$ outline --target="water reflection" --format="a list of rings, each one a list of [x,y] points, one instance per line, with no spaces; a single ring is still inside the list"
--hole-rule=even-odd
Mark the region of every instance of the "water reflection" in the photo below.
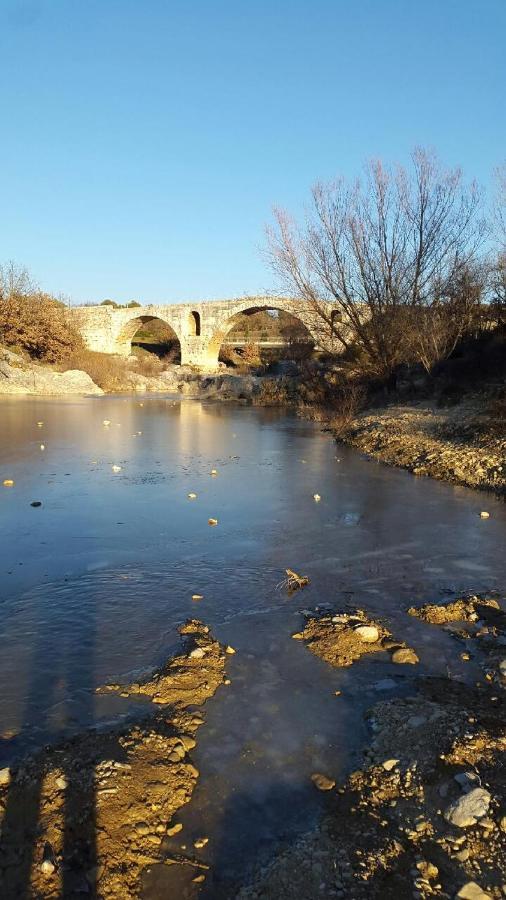
[[[506,509],[494,502],[490,520],[479,520],[482,498],[472,492],[393,471],[342,447],[337,456],[330,436],[275,409],[263,410],[159,397],[6,400],[0,403],[0,478],[15,478],[15,488],[0,491],[0,682],[0,751],[4,762],[26,745],[52,740],[88,724],[130,711],[127,703],[93,695],[97,683],[135,676],[159,663],[175,647],[177,625],[190,614],[208,621],[219,639],[238,649],[229,666],[231,681],[208,706],[206,727],[201,731],[195,760],[202,774],[192,803],[184,810],[185,834],[214,833],[203,855],[215,864],[220,896],[282,834],[290,841],[321,809],[322,797],[309,786],[309,774],[317,767],[340,777],[351,764],[364,731],[363,711],[377,696],[372,685],[390,682],[400,692],[413,676],[374,656],[343,672],[332,671],[289,637],[299,626],[298,609],[326,602],[355,604],[385,618],[390,628],[420,652],[422,672],[444,672],[453,649],[452,638],[406,616],[405,606],[441,596],[444,591],[504,589]],[[311,577],[311,586],[290,600],[276,589],[287,565]],[[456,674],[472,678],[472,669],[456,662]],[[205,597],[198,606],[190,599],[195,592]],[[207,526],[210,515],[219,519],[217,528]],[[34,498],[43,501],[40,509],[29,507]],[[188,491],[196,491],[198,500],[188,501]]]

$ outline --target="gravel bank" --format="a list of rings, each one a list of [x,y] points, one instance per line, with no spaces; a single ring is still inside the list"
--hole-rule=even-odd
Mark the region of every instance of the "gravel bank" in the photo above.
[[[394,406],[363,413],[357,417],[343,438],[345,442],[386,463],[404,468],[419,476],[428,476],[478,489],[491,491],[501,496],[506,495],[506,423],[500,414],[493,416],[484,410],[485,403],[478,399],[444,410],[425,404]]]

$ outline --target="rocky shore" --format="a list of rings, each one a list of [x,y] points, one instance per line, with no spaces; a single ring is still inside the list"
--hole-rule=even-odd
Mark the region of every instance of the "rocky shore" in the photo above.
[[[373,411],[368,410],[355,419],[342,437],[343,441],[386,463],[407,469],[417,476],[428,476],[482,490],[488,490],[502,496],[506,495],[506,424],[503,411],[487,408],[487,403],[477,398],[443,410],[424,403],[391,406]]]
[[[0,347],[0,395],[43,395],[47,396],[69,394],[104,394],[103,390],[97,386],[86,372],[79,370],[69,370],[62,373],[43,365],[39,365],[25,359],[20,355]]]
[[[431,627],[447,627],[462,646],[461,659],[474,659],[484,674],[475,684],[455,678],[416,678],[412,695],[377,703],[367,714],[372,739],[364,754],[364,768],[352,773],[344,784],[336,786],[331,773],[314,773],[315,788],[326,791],[327,811],[319,828],[259,871],[252,884],[241,889],[236,900],[283,900],[296,895],[301,900],[312,900],[316,897],[357,898],[460,898],[464,900],[500,899],[506,895],[506,614],[498,599],[475,596],[408,610]],[[381,652],[385,651],[383,628],[360,615],[328,612],[309,617],[301,635],[311,650],[335,666],[354,664],[361,654],[340,655],[344,633],[366,627],[377,628],[376,640],[362,641]],[[331,642],[332,626],[337,636]]]

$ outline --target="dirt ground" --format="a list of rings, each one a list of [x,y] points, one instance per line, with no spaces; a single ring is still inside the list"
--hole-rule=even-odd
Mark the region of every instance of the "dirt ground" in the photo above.
[[[102,691],[119,691],[123,696],[137,693],[147,695],[159,706],[140,721],[118,729],[90,730],[59,746],[51,747],[0,774],[0,810],[1,822],[0,865],[1,899],[10,900],[27,897],[44,898],[95,896],[125,900],[141,896],[141,876],[147,866],[159,864],[184,866],[198,883],[204,879],[207,867],[198,861],[198,852],[192,846],[187,854],[175,855],[163,849],[165,841],[178,830],[176,811],[190,799],[200,773],[190,761],[198,730],[205,718],[199,709],[224,680],[225,649],[210,636],[208,627],[192,619],[180,629],[186,643],[183,653],[170,660],[146,682],[129,685],[107,685]]]

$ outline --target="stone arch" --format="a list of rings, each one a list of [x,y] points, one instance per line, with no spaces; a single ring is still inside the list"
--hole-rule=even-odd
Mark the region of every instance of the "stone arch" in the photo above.
[[[191,310],[188,316],[189,335],[194,336],[201,336],[201,317],[199,311]]]
[[[133,316],[122,325],[116,337],[115,344],[115,352],[122,355],[130,355],[132,346],[133,339],[143,325],[155,321],[160,322],[170,330],[171,334],[171,340],[177,343],[179,354],[181,351],[181,342],[179,337],[172,324],[159,316],[146,314]]]
[[[211,336],[207,346],[206,360],[209,367],[217,367],[220,349],[227,335],[240,320],[243,315],[250,315],[259,311],[274,310],[287,313],[295,319],[302,326],[311,342],[316,346],[317,338],[309,324],[300,313],[298,309],[289,304],[274,301],[257,303],[253,301],[245,302],[239,309],[231,310],[230,314],[222,319],[219,325]]]

